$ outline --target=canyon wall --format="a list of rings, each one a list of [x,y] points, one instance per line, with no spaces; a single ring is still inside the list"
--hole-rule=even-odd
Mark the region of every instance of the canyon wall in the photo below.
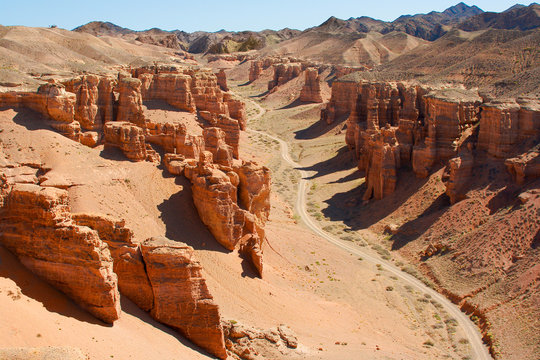
[[[540,136],[540,109],[538,100],[526,99],[485,103],[476,91],[457,88],[431,87],[405,83],[361,81],[352,76],[346,76],[333,82],[331,100],[321,112],[321,121],[328,123],[346,120],[347,128],[345,142],[358,160],[359,169],[365,172],[367,189],[363,200],[381,199],[394,191],[401,166],[411,168],[418,177],[426,177],[437,167],[448,165],[445,180],[448,186],[448,194],[452,203],[464,198],[467,180],[471,178],[476,148],[495,158],[506,160],[509,172],[519,181],[526,177],[534,177],[537,172],[536,155],[522,156],[521,160],[511,158],[523,153],[538,143]]]

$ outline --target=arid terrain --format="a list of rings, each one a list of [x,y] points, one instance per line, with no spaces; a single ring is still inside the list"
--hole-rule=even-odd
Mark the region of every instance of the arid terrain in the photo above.
[[[517,5],[502,13],[489,13],[461,3],[445,11],[401,17],[390,23],[365,17],[342,20],[333,17],[319,26],[298,30],[227,32],[135,31],[109,23],[92,22],[72,30],[0,25],[0,319],[0,359],[468,359],[537,359],[540,352],[540,93],[539,5]]]

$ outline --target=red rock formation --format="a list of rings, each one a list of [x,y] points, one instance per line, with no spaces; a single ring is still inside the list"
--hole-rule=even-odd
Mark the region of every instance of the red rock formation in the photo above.
[[[302,71],[302,64],[298,63],[288,63],[286,64],[282,64],[274,65],[274,74],[273,79],[268,84],[268,90],[270,91],[277,86],[282,85],[291,80],[299,76]]]
[[[76,94],[76,99],[74,111],[74,119],[79,122],[82,129],[101,131],[104,123],[114,120],[114,97],[113,90],[116,84],[115,79],[107,77],[101,77],[94,75],[84,75],[65,82],[66,90]]]
[[[186,74],[170,73],[161,73],[157,74],[145,73],[138,76],[142,83],[142,95],[145,100],[163,100],[172,106],[184,111],[192,112],[196,111],[195,101],[191,92],[191,76]]]
[[[141,308],[146,311],[150,311],[153,306],[153,292],[146,273],[145,267],[140,250],[137,244],[133,242],[133,232],[129,229],[125,227],[125,221],[111,218],[107,216],[90,214],[72,214],[73,220],[79,225],[89,227],[97,232],[101,240],[107,243],[114,263],[113,269],[118,278],[118,286],[122,294],[126,296]]]
[[[230,90],[229,89],[227,85],[227,78],[224,69],[220,69],[220,70],[216,75],[218,83],[219,86],[221,90],[226,92]]]
[[[26,267],[66,294],[81,306],[100,319],[108,323],[115,321],[120,316],[120,306],[116,275],[113,271],[113,261],[107,245],[100,240],[97,232],[87,227],[76,225],[72,220],[68,203],[68,193],[64,190],[29,184],[16,184],[12,188],[1,214],[2,221],[0,222],[1,232],[0,240],[2,244],[15,253]]]
[[[334,121],[347,118],[352,112],[356,112],[356,106],[358,99],[360,84],[355,81],[350,81],[340,80],[333,82],[332,87],[331,98],[325,109],[321,110],[321,119],[329,124],[333,123]]]
[[[237,193],[236,184],[231,183],[231,179],[237,179],[237,175],[232,170],[230,176],[212,165],[212,154],[206,151],[201,153],[199,163],[193,174],[190,178],[192,184],[193,199],[201,220],[207,225],[217,241],[229,250],[234,250],[242,235],[244,224],[244,215],[237,205]]]
[[[438,161],[445,162],[456,155],[458,147],[465,130],[478,122],[478,113],[481,99],[476,92],[453,89],[447,89],[443,90],[433,91],[424,97],[426,102],[426,117],[423,132],[424,141],[414,147],[413,152],[413,169],[416,175],[420,177],[426,177],[434,164]]]
[[[532,150],[526,153],[514,158],[506,159],[505,164],[507,169],[516,183],[520,185],[524,183],[526,179],[535,179],[540,177],[540,152],[537,148],[536,150]]]
[[[37,93],[29,92],[9,92],[0,94],[0,106],[29,108],[39,113],[52,120],[49,124],[65,136],[75,141],[79,141],[81,134],[80,124],[74,120],[74,113],[75,95],[66,91],[63,85],[55,83],[47,83],[39,87]]]
[[[188,134],[185,124],[179,123],[154,124],[149,122],[147,123],[146,136],[146,142],[158,145],[164,149],[166,153],[171,153],[180,154],[187,158],[195,159],[199,157],[200,152],[204,150],[204,141],[202,137],[197,135]]]
[[[233,99],[229,94],[225,94],[224,99],[228,106],[230,117],[239,121],[240,130],[246,130],[247,115],[245,108],[245,103],[239,100]]]
[[[229,250],[239,249],[251,258],[260,275],[262,275],[262,243],[265,238],[263,227],[269,212],[269,193],[270,181],[268,169],[258,167],[252,163],[242,164],[238,162],[233,163],[233,167],[224,166],[213,163],[213,157],[211,152],[205,151],[201,155],[197,165],[184,165],[184,174],[192,181],[192,190],[194,203],[203,222],[209,229],[219,243]],[[240,193],[241,200],[237,199]]]
[[[104,138],[106,147],[110,146],[119,148],[125,155],[129,159],[133,161],[142,161],[147,159],[147,153],[144,132],[142,128],[136,126],[129,122],[110,122],[104,125]]]
[[[251,64],[249,72],[249,82],[251,83],[258,79],[262,73],[263,71],[263,62],[260,60],[255,60],[251,62]]]
[[[117,87],[117,91],[119,92],[117,116],[117,121],[122,122],[129,122],[143,128],[146,128],[146,120],[144,116],[141,91],[141,86],[142,84],[140,80],[134,78],[126,77],[119,80]]]
[[[270,212],[270,185],[271,181],[270,176],[270,169],[250,161],[245,163],[236,171],[239,177],[238,196],[239,197],[238,202],[240,206],[253,214],[264,222],[268,219]]]
[[[240,125],[238,121],[227,116],[220,115],[217,119],[216,126],[223,130],[225,134],[225,142],[232,147],[233,153],[233,157],[238,160],[239,154],[240,130]]]
[[[516,154],[520,147],[522,147],[527,140],[536,139],[540,136],[540,101],[536,100],[522,99],[518,99],[518,103],[514,100],[496,101],[482,105],[480,128],[478,143],[478,148],[486,151],[488,154],[497,158],[507,158]]]
[[[192,248],[184,244],[161,237],[148,239],[140,245],[154,296],[154,307],[151,312],[152,316],[159,321],[177,329],[190,340],[221,359],[227,358],[218,305],[214,302],[203,277],[201,265],[194,257],[194,252]]]
[[[373,198],[380,199],[394,192],[397,181],[397,170],[400,166],[400,154],[399,145],[395,136],[396,128],[388,128],[378,130],[368,130],[362,134],[363,141],[361,155],[359,163],[359,169],[365,171],[365,175],[367,188],[363,196],[364,201]]]
[[[467,198],[466,191],[468,190],[467,186],[471,181],[473,173],[474,159],[473,154],[469,151],[463,151],[458,157],[450,159],[444,173],[442,180],[445,184],[446,188],[446,194],[449,196],[451,204],[458,202]]]
[[[308,68],[305,72],[305,83],[302,89],[299,97],[300,101],[307,102],[322,103],[323,101],[321,91],[319,73],[317,68]]]
[[[225,132],[219,128],[213,127],[203,129],[203,133],[205,148],[205,150],[211,152],[215,163],[224,166],[228,167],[232,167],[233,163],[233,150],[231,146],[227,145],[225,138]]]
[[[198,111],[207,111],[216,115],[229,115],[227,104],[224,101],[224,96],[218,85],[216,76],[210,71],[204,71],[201,70],[197,71],[191,71],[190,75],[192,79],[192,93]]]

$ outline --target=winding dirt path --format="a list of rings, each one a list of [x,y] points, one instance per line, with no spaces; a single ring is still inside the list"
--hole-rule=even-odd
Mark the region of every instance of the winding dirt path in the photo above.
[[[301,175],[301,179],[298,185],[297,198],[295,206],[297,212],[304,223],[312,232],[336,246],[348,252],[361,257],[365,260],[374,264],[381,264],[384,269],[401,279],[413,287],[422,292],[429,294],[434,299],[440,303],[449,314],[455,318],[464,331],[469,341],[472,351],[473,359],[482,360],[492,360],[487,347],[483,343],[481,335],[476,325],[455,304],[439,293],[428,287],[416,278],[402,271],[390,263],[378,257],[367,253],[358,248],[347,243],[323,231],[309,215],[306,208],[306,194],[309,187],[308,174],[305,170],[300,170],[301,165],[292,160],[289,153],[288,144],[284,141],[267,133],[260,131],[248,129],[248,132],[265,136],[280,143],[280,156],[292,167],[298,169]],[[263,116],[267,112],[258,103],[250,99],[245,99],[253,104],[260,112],[254,116],[249,120],[255,120]]]

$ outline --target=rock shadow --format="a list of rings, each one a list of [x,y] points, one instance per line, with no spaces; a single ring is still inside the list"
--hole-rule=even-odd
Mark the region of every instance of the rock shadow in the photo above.
[[[310,166],[299,168],[300,170],[309,171],[315,171],[316,173],[306,178],[306,179],[310,180],[336,172],[354,168],[356,165],[352,152],[350,152],[346,146],[344,146],[338,150],[336,154],[331,158],[312,165]]]
[[[125,161],[129,162],[130,161],[120,149],[116,147],[111,146],[107,146],[102,149],[100,153],[100,156],[105,159],[116,161]]]
[[[200,353],[206,355],[210,358],[214,357],[201,348],[191,342],[182,336],[179,332],[168,326],[159,322],[150,316],[150,314],[141,309],[135,304],[125,296],[121,296],[121,305],[122,311],[135,317],[148,324],[152,326],[158,330],[167,334],[177,339],[182,345]]]
[[[94,317],[81,308],[64,294],[34,274],[28,269],[22,265],[15,255],[2,246],[0,246],[0,277],[9,278],[20,288],[20,292],[26,296],[42,304],[47,311],[52,312],[81,321],[106,327],[113,326],[105,323]],[[17,294],[13,294],[13,301],[23,301],[16,298]]]
[[[248,277],[252,279],[258,279],[260,278],[253,264],[249,258],[247,256],[240,254],[241,259],[242,259],[241,263],[242,271],[241,276],[244,277]]]
[[[201,221],[192,199],[191,182],[183,176],[177,176],[175,184],[180,185],[184,188],[161,203],[157,208],[161,213],[160,217],[166,226],[166,237],[172,240],[182,242],[192,247],[196,250],[207,250],[226,253],[230,252],[220,244],[216,240],[205,225]]]
[[[28,130],[32,131],[39,130],[49,130],[58,133],[50,125],[50,120],[46,117],[38,112],[27,108],[7,107],[2,107],[0,110],[1,111],[12,109],[18,113],[13,117],[13,122],[24,127]]]
[[[335,121],[328,125],[325,121],[319,119],[309,126],[307,128],[295,131],[295,139],[302,140],[310,140],[318,138],[329,133],[330,132],[339,128],[339,131],[343,131],[347,126],[341,121]]]
[[[383,219],[396,210],[403,204],[427,182],[428,178],[422,179],[416,178],[412,170],[408,169],[401,169],[398,182],[394,193],[380,200],[371,199],[368,203],[364,203],[362,199],[367,187],[365,182],[355,188],[345,192],[335,194],[329,199],[324,201],[329,205],[322,212],[324,216],[328,217],[333,221],[341,221],[345,224],[352,230],[356,230],[368,228]],[[435,205],[430,211],[434,211],[440,205]],[[442,200],[437,199],[437,204]]]
[[[396,234],[392,236],[393,243],[392,244],[392,250],[399,250],[408,243],[424,234],[434,223],[438,219],[443,216],[450,206],[450,202],[448,196],[445,194],[441,194],[426,210],[415,219],[405,223],[397,230]]]
[[[276,110],[282,110],[289,109],[304,105],[308,105],[312,103],[302,101],[298,98],[292,102]]]

